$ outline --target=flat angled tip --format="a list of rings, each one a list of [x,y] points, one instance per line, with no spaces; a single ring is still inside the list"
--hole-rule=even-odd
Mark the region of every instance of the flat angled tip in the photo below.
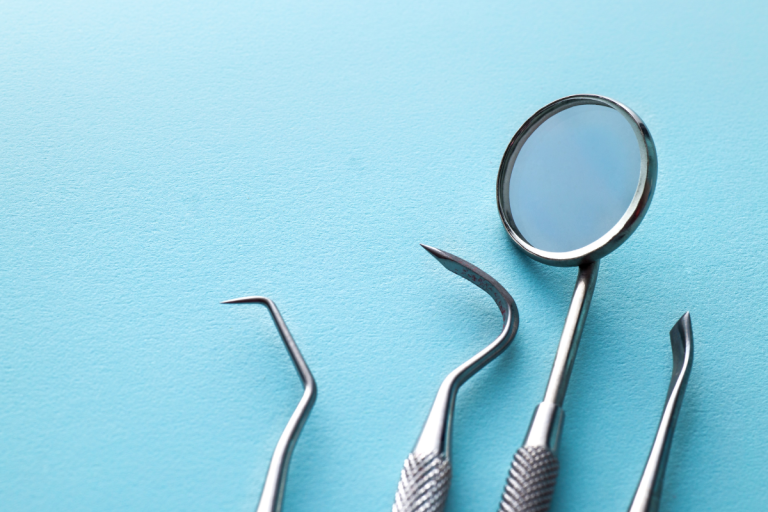
[[[692,325],[690,316],[690,312],[686,312],[674,325],[670,332],[670,339],[674,357],[675,355],[676,366],[682,367],[683,363],[683,357],[686,351],[692,354],[693,348],[693,340]]]
[[[680,327],[680,328],[687,327],[689,330],[691,323],[690,312],[685,312],[675,324],[675,328]]]

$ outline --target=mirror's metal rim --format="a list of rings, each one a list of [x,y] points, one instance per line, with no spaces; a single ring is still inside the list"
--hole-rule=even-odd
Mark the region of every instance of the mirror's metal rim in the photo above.
[[[636,229],[648,210],[655,188],[657,177],[657,157],[654,143],[648,130],[641,118],[625,105],[603,96],[582,94],[561,98],[545,106],[528,119],[515,134],[508,146],[502,159],[497,180],[497,204],[499,213],[505,229],[516,244],[533,259],[553,266],[575,266],[599,260],[620,246]],[[508,190],[509,176],[518,153],[529,136],[545,121],[557,113],[574,106],[587,104],[603,105],[619,111],[630,123],[634,131],[641,149],[641,171],[637,189],[627,210],[615,226],[595,242],[577,250],[565,252],[553,252],[541,250],[529,244],[518,230],[511,215]]]

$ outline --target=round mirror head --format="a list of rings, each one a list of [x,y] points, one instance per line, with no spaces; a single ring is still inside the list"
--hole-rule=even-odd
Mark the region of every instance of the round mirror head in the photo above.
[[[655,186],[657,169],[655,148],[651,136],[640,118],[627,107],[605,97],[590,95],[579,95],[560,99],[539,110],[515,134],[503,157],[497,181],[497,199],[499,211],[506,230],[512,238],[529,256],[548,264],[560,266],[578,265],[600,259],[621,245],[637,227],[647,211]]]

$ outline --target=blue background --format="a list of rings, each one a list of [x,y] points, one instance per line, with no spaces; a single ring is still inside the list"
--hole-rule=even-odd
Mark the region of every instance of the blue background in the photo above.
[[[497,309],[483,292],[441,268],[417,243],[427,243],[466,258],[498,279],[518,301],[520,331],[509,351],[467,383],[459,395],[454,434],[454,476],[448,511],[495,510],[511,456],[522,441],[532,410],[541,399],[574,283],[575,269],[550,268],[526,258],[510,242],[495,211],[495,179],[501,156],[514,131],[539,107],[562,96],[583,92],[607,95],[632,107],[650,127],[659,155],[659,182],[647,218],[629,241],[604,260],[565,406],[567,413],[554,511],[626,510],[656,429],[671,367],[668,330],[687,309],[692,315],[697,353],[667,472],[662,511],[755,511],[768,509],[768,392],[765,388],[768,321],[765,311],[768,235],[766,4],[757,2],[451,2],[103,2],[37,2],[26,0],[0,3],[0,509],[11,511],[249,511],[255,506],[271,453],[302,388],[265,309],[259,306],[223,306],[218,301],[259,293],[275,299],[318,381],[320,395],[293,457],[285,502],[286,512],[389,510],[403,460],[416,440],[439,383],[446,373],[494,338],[501,327]]]

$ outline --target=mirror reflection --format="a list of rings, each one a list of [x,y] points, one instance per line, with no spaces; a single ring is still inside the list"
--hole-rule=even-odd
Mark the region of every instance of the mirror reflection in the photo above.
[[[522,146],[512,165],[509,180],[509,198],[510,212],[519,232],[529,244],[541,250],[553,252],[566,252],[583,248],[599,239],[617,224],[629,207],[640,180],[641,170],[641,151],[638,139],[629,121],[618,111],[602,105],[577,105],[556,113],[536,128]]]

